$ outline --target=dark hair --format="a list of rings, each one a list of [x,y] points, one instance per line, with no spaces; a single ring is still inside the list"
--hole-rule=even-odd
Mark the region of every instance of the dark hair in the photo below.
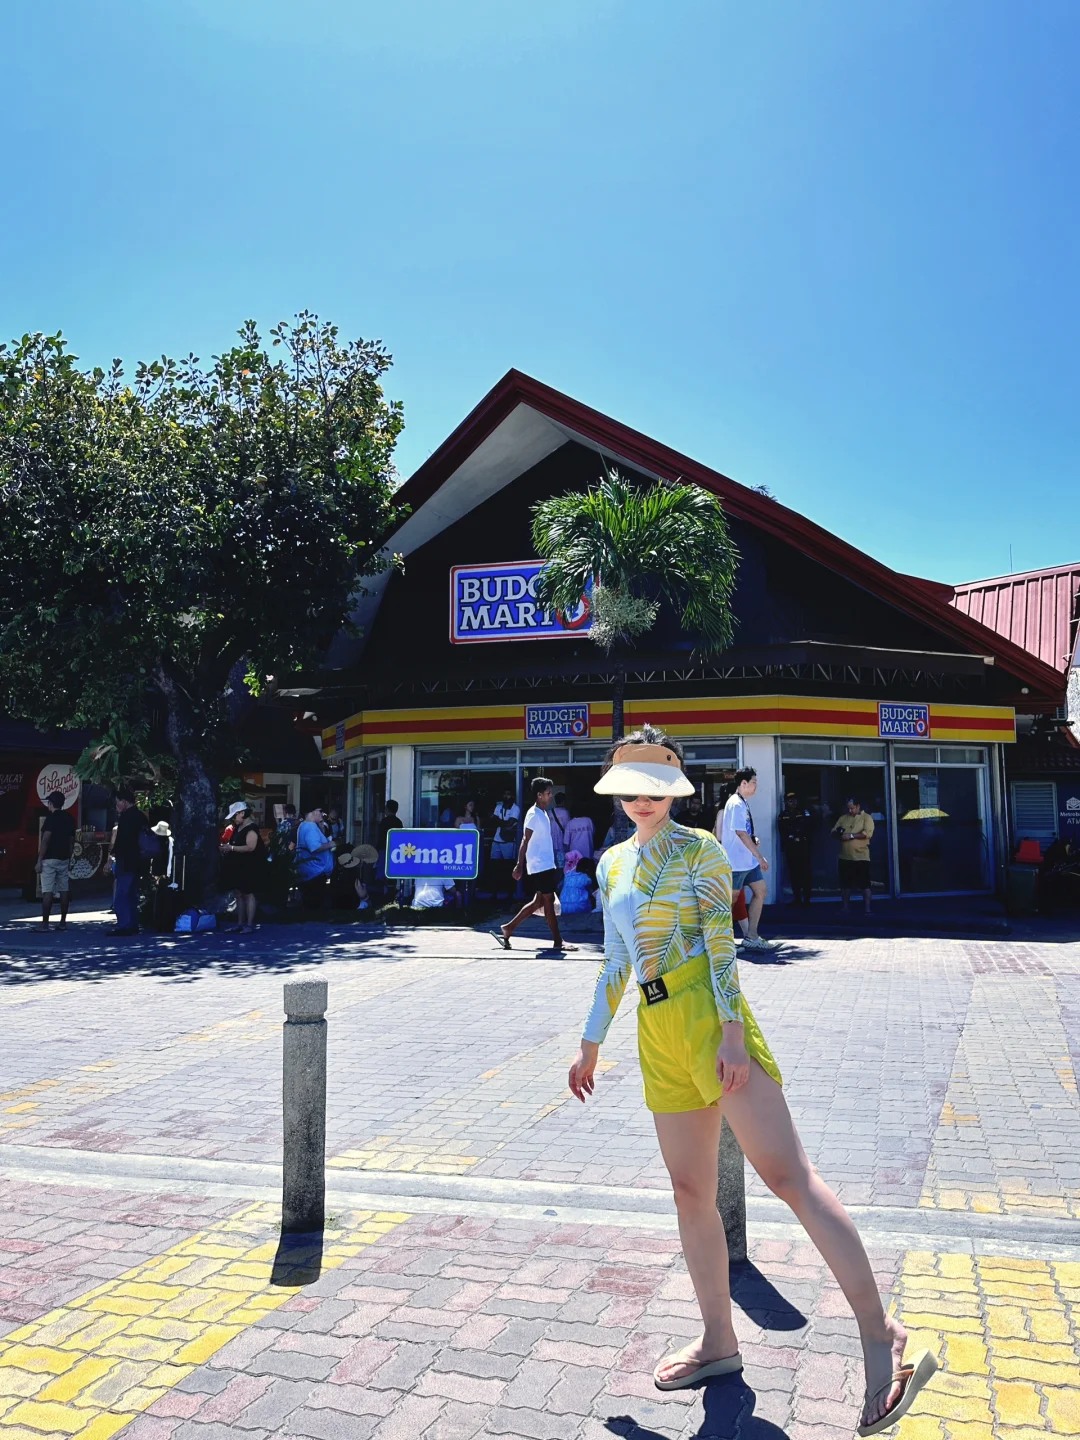
[[[120,786],[116,791],[115,797],[117,801],[122,801],[134,805],[136,802],[136,797],[132,790],[126,786]]]
[[[541,776],[536,776],[531,783],[531,790],[534,800],[542,793],[547,790],[554,788],[554,783],[551,779]]]
[[[54,809],[59,809],[63,808],[65,798],[62,792],[58,791],[54,791],[46,796],[46,805]]]
[[[625,746],[639,745],[646,746],[662,746],[672,751],[685,771],[684,752],[681,743],[662,730],[647,723],[638,730],[629,735],[612,742],[605,756],[601,773],[606,773],[612,766],[616,752]]]
[[[384,809],[395,814],[398,812],[399,806],[397,801],[393,799],[389,799],[385,803]]]
[[[729,795],[733,795],[737,793],[739,787],[742,783],[757,779],[757,771],[752,767],[744,767],[734,772],[729,782]]]
[[[287,804],[285,807],[285,814],[295,816],[296,812],[296,806],[292,804]]]
[[[565,792],[560,791],[555,795],[556,803],[565,802]]]
[[[846,799],[845,804],[853,804],[862,808],[862,802],[857,797],[851,796]]]

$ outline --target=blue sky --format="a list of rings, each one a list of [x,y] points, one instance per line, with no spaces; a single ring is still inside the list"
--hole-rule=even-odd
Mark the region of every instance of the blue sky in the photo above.
[[[4,223],[0,228],[0,333],[62,328],[86,362],[222,349],[244,316],[268,323],[306,307],[336,320],[345,332],[384,339],[396,357],[388,387],[407,404],[399,464],[409,474],[512,364],[786,502],[897,568],[949,581],[1001,573],[1030,567],[1080,559],[1076,495],[1080,455],[1080,105],[1076,81],[1080,12],[1075,0],[664,0],[394,0],[167,0],[57,0],[7,9],[1,70],[6,116]]]

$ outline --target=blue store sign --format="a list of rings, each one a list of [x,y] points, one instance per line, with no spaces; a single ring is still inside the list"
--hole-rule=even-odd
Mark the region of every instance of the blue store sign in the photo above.
[[[590,720],[588,703],[559,705],[548,704],[526,705],[526,721],[525,732],[527,740],[564,739],[583,739],[589,736]]]
[[[931,736],[928,704],[918,703],[879,702],[878,708],[879,720],[879,734],[880,738],[897,739],[927,740]]]
[[[570,638],[588,631],[590,620],[588,601],[584,597],[573,613],[566,615],[545,608],[537,597],[537,579],[543,567],[541,561],[528,561],[458,566],[451,568],[450,637],[454,644],[502,641]]]
[[[390,830],[387,838],[386,875],[391,879],[441,878],[446,879],[477,879],[479,866],[480,834],[474,829],[415,828]]]
[[[1080,781],[1058,782],[1057,788],[1058,806],[1058,834],[1060,838],[1070,840],[1075,844],[1080,844]]]

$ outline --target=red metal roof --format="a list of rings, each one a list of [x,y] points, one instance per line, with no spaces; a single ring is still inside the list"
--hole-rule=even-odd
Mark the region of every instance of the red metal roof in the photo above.
[[[1078,620],[1080,616],[1080,563],[970,582],[955,586],[951,605],[1060,671],[1068,670],[1076,657]]]
[[[983,626],[949,595],[954,588],[891,570],[807,518],[521,372],[512,368],[397,492],[396,501],[415,513],[518,405],[525,404],[570,431],[648,472],[698,483],[720,497],[727,511],[774,535],[919,620],[979,654],[993,654],[997,662],[1030,689],[1032,705],[1061,703],[1064,696],[1061,661],[1046,662],[1038,651],[1011,642],[1006,632]]]

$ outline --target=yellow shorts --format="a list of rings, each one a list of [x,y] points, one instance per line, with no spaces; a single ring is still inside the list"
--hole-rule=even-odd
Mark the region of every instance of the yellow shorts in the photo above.
[[[649,1005],[642,990],[638,1011],[638,1049],[647,1107],[655,1113],[679,1113],[717,1105],[722,1090],[716,1074],[716,1057],[723,1033],[713,994],[708,956],[695,957],[662,977],[668,997]],[[749,1055],[779,1084],[782,1076],[744,997],[742,1003],[745,1044]]]

